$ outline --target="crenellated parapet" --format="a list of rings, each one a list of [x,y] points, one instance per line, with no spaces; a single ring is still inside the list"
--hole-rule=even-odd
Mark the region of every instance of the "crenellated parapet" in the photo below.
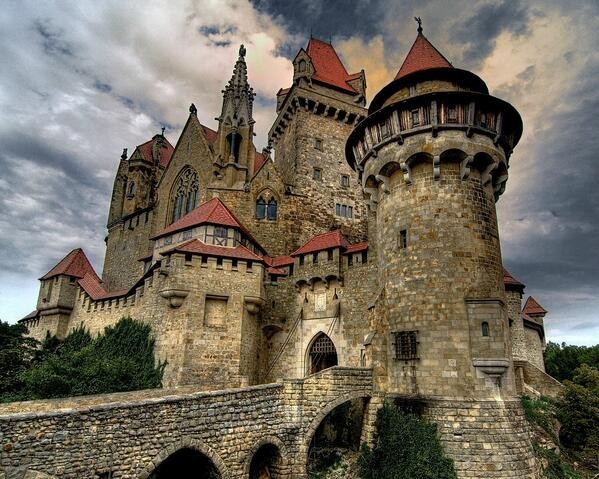
[[[350,165],[357,170],[365,192],[370,199],[371,205],[378,202],[378,192],[389,192],[388,178],[396,171],[401,171],[406,184],[412,184],[412,170],[415,164],[423,162],[430,163],[431,176],[436,182],[442,178],[442,162],[459,163],[461,180],[467,180],[473,170],[477,171],[484,186],[490,188],[496,199],[503,193],[508,176],[508,162],[513,148],[521,136],[522,124],[519,114],[511,105],[499,99],[476,92],[460,91],[444,91],[425,94],[388,104],[370,115],[356,127],[350,136],[346,145],[346,157]]]

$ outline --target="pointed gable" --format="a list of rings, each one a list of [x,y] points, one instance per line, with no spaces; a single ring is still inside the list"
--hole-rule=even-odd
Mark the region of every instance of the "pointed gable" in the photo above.
[[[524,291],[525,285],[518,280],[507,271],[507,269],[503,268],[503,275],[504,285],[506,290],[514,290],[522,292]]]
[[[241,230],[254,242],[259,245],[248,230],[239,221],[219,198],[213,198],[197,207],[193,210],[151,238],[155,239],[180,231],[204,224],[209,224],[232,227]]]
[[[333,86],[353,94],[359,93],[346,82],[352,78],[347,71],[340,59],[336,51],[331,44],[322,41],[314,38],[310,38],[306,51],[310,58],[315,71],[312,79],[325,84]]]
[[[59,275],[65,275],[77,278],[82,278],[89,274],[90,274],[100,281],[87,257],[81,248],[77,248],[68,253],[64,258],[49,271],[45,275],[40,278],[40,280],[46,280]]]
[[[539,316],[544,316],[547,312],[531,295],[527,300],[522,311],[525,314],[532,317]]]
[[[346,249],[350,244],[340,230],[333,231],[315,236],[302,246],[291,254],[291,256],[296,256],[309,253],[321,251],[332,248],[341,248]]]
[[[395,77],[396,80],[415,72],[435,68],[454,68],[451,64],[430,42],[420,31],[409,52]]]
[[[164,136],[160,135],[155,135],[152,139],[136,147],[136,149],[140,154],[143,160],[153,164],[153,152],[154,146],[158,141],[159,155],[158,164],[163,167],[167,166],[173,154],[174,148]]]

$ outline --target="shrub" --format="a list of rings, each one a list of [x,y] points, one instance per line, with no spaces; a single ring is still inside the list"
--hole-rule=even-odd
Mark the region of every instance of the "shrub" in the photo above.
[[[376,429],[376,436],[374,448],[370,449],[366,444],[362,448],[359,460],[359,474],[362,479],[457,479],[452,459],[446,458],[438,437],[436,425],[424,420],[413,414],[405,413],[390,404],[386,404],[377,412]]]
[[[127,318],[123,318],[113,326],[105,328],[104,333],[93,339],[83,327],[73,330],[57,348],[53,341],[47,341],[55,350],[46,354],[42,361],[21,373],[22,389],[19,394],[19,399],[40,399],[117,392],[160,387],[166,363],[156,364],[153,351],[154,347],[150,326]]]
[[[12,400],[12,399],[22,387],[22,382],[19,375],[29,366],[30,362],[35,356],[38,342],[33,339],[23,336],[28,331],[25,325],[19,323],[11,325],[6,322],[0,321],[0,401]]]

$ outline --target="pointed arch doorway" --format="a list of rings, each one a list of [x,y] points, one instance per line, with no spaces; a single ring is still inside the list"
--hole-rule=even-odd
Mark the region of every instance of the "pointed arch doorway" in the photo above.
[[[328,368],[338,365],[338,358],[336,349],[334,344],[330,337],[321,331],[313,339],[308,349],[307,360],[307,374],[313,374]]]

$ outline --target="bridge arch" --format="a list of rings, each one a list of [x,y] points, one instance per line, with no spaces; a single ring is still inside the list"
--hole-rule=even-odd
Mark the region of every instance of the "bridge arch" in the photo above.
[[[229,477],[227,468],[223,460],[214,449],[200,441],[192,438],[184,438],[170,444],[160,451],[152,460],[141,474],[138,479],[152,479],[154,472],[168,459],[180,451],[186,450],[195,451],[210,461],[222,479]]]
[[[245,460],[243,477],[246,478],[254,479],[253,470],[256,465],[256,461],[259,457],[261,452],[272,455],[271,459],[276,462],[275,466],[277,470],[274,475],[271,476],[274,478],[278,478],[280,474],[286,472],[289,465],[289,456],[287,447],[281,439],[273,435],[266,435],[259,440],[252,448]]]

